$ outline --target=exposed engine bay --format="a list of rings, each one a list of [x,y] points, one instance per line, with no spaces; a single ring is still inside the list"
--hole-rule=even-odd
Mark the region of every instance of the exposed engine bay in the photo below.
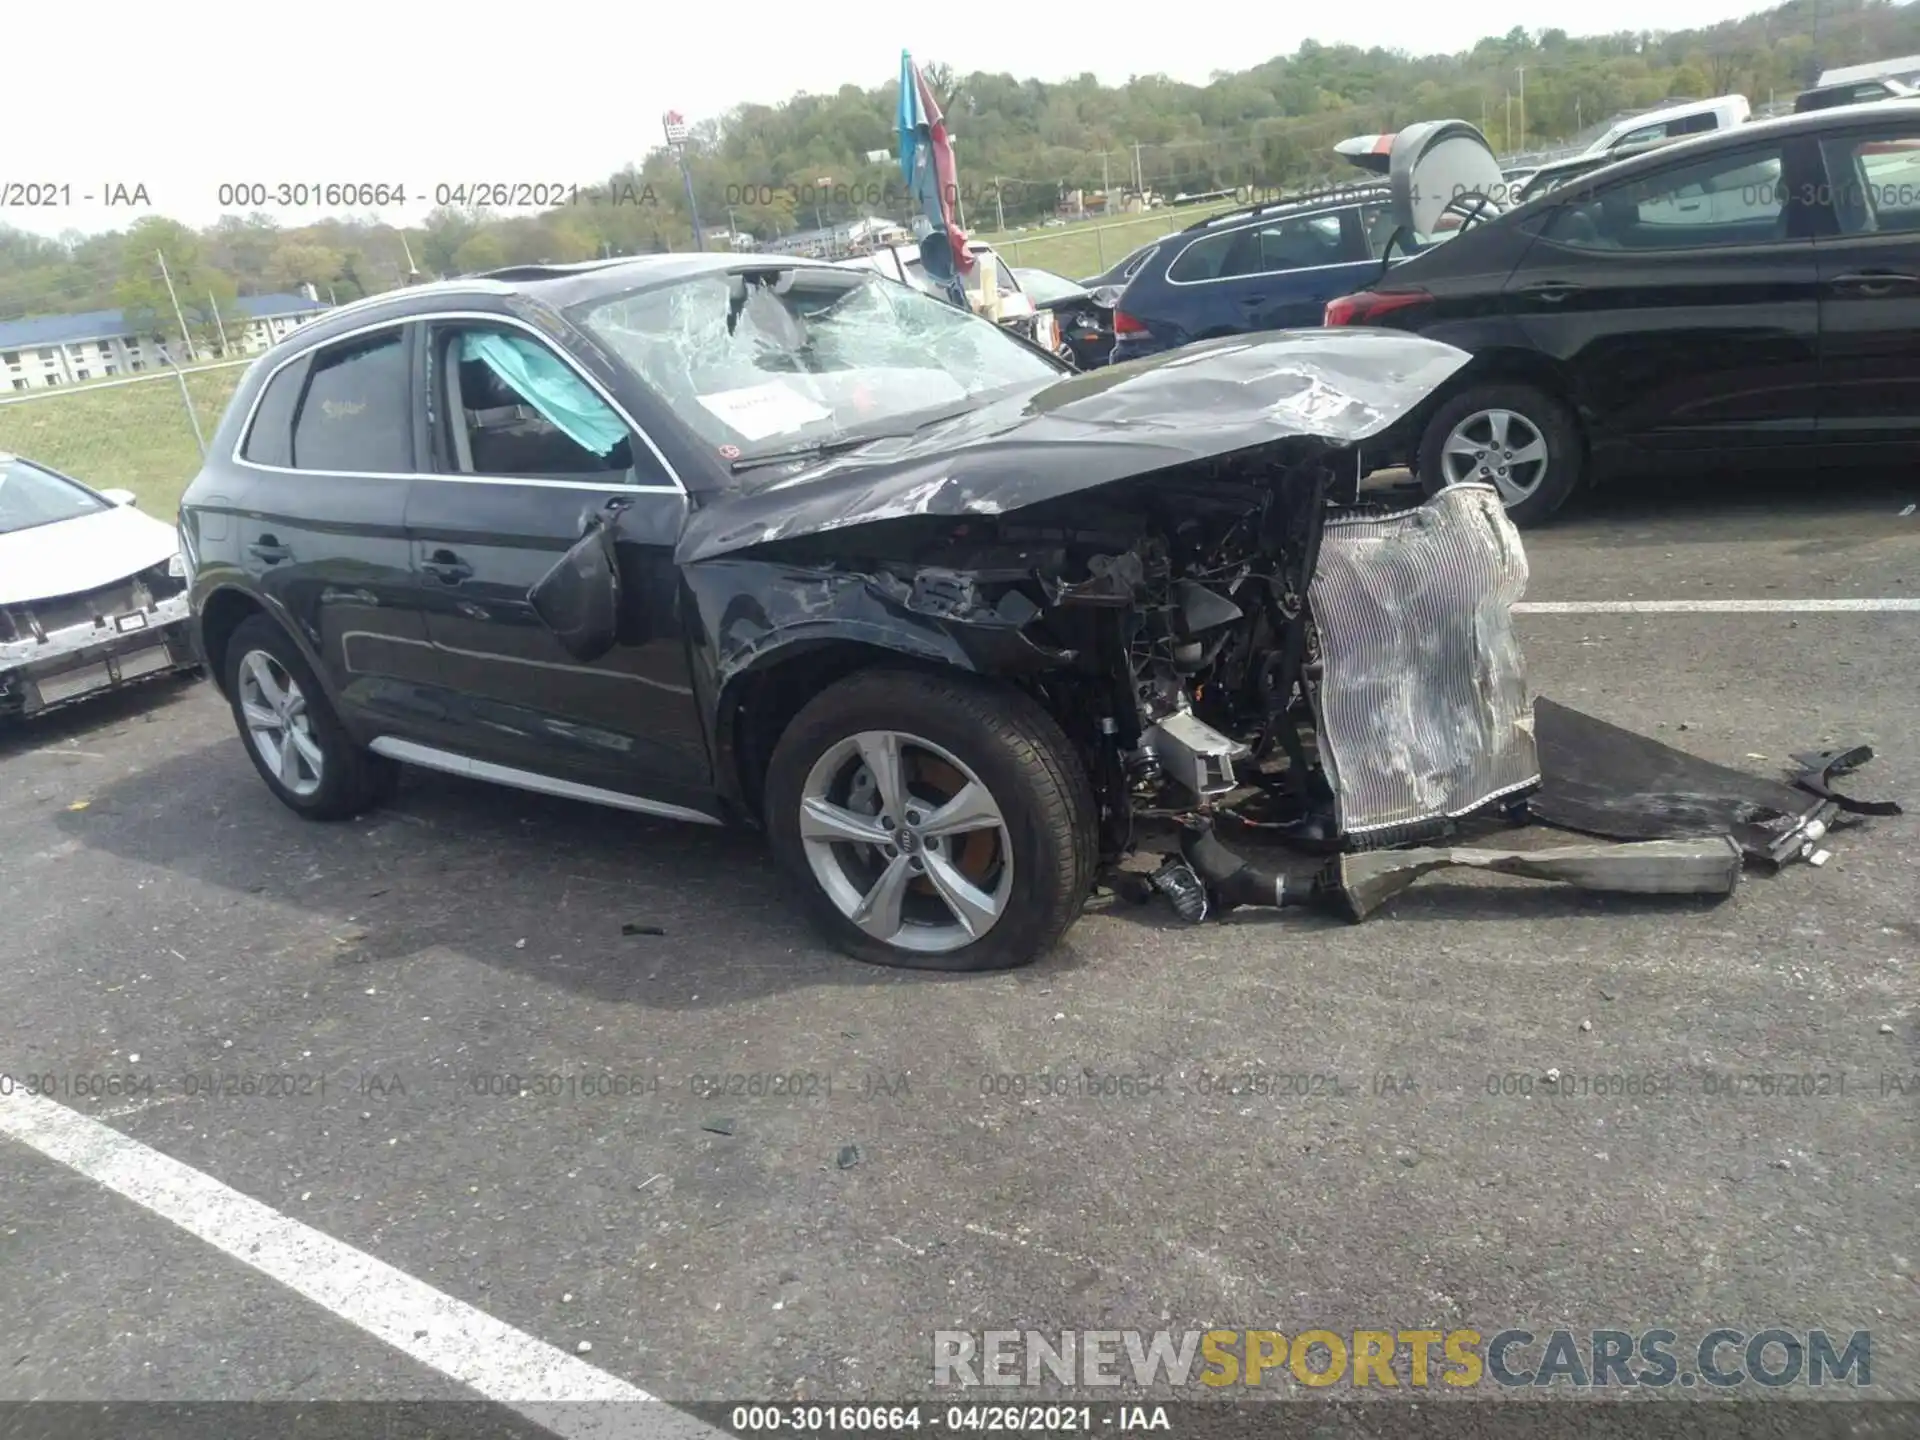
[[[972,633],[979,669],[1014,679],[1040,698],[1084,753],[1100,799],[1104,850],[1114,855],[1131,848],[1136,820],[1227,815],[1314,848],[1401,843],[1444,835],[1452,821],[1523,794],[1538,778],[1524,678],[1506,616],[1527,578],[1520,542],[1491,487],[1460,487],[1426,505],[1390,513],[1332,499],[1355,473],[1351,454],[1323,452],[1290,467],[1270,456],[1233,456],[1045,502],[997,517],[890,521],[780,548],[789,560],[829,543],[841,567],[872,566],[868,581],[895,605]],[[879,543],[894,553],[856,558],[853,552]]]
[[[1443,848],[1470,821],[1525,823],[1544,786],[1533,701],[1511,619],[1529,576],[1522,542],[1492,486],[1452,486],[1420,504],[1390,508],[1358,503],[1356,451],[1301,441],[1200,461],[994,514],[900,516],[769,545],[792,579],[829,572],[828,595],[801,608],[850,604],[844,585],[864,591],[863,605],[931,624],[956,642],[974,670],[1022,686],[1052,714],[1082,756],[1098,801],[1101,856],[1112,867],[1158,830],[1178,836],[1177,853],[1130,891],[1137,900],[1158,892],[1191,921],[1241,905],[1322,904],[1355,920],[1419,875],[1451,864],[1634,893],[1730,894],[1748,849],[1721,823],[1671,824],[1675,805],[1564,826],[1630,843],[1544,851],[1529,859],[1508,851]],[[1770,862],[1820,838],[1837,813],[1816,796],[1773,786],[1791,798],[1771,809]],[[1219,840],[1221,826],[1321,858],[1308,885],[1245,862]],[[1727,771],[1725,814],[1755,813]],[[1355,855],[1392,849],[1405,858],[1354,869]],[[1645,799],[1649,782],[1622,780]]]

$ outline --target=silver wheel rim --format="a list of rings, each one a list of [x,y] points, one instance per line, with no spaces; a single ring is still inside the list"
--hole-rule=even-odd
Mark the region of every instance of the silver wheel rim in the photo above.
[[[882,730],[856,733],[829,747],[808,772],[800,799],[799,828],[809,865],[820,887],[844,916],[872,938],[899,949],[923,953],[953,952],[983,937],[1003,915],[1010,896],[1013,871],[1011,840],[997,800],[971,769],[941,747],[908,733]]]
[[[324,771],[323,753],[313,730],[306,698],[291,674],[270,653],[256,649],[243,656],[239,668],[239,702],[248,737],[265,767],[289,791],[300,798],[311,796],[320,788]]]
[[[1462,419],[1449,434],[1442,448],[1442,467],[1447,485],[1474,482],[1494,484],[1507,506],[1518,504],[1538,492],[1547,475],[1549,458],[1546,443],[1538,427],[1524,415],[1503,408],[1478,411]]]

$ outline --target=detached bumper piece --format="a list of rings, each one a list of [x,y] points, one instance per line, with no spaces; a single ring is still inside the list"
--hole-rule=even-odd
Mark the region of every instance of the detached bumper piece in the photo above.
[[[1541,697],[1533,709],[1543,772],[1542,785],[1527,803],[1530,815],[1546,825],[1598,837],[1629,841],[1727,835],[1736,842],[1747,859],[1774,868],[1798,856],[1820,864],[1828,857],[1820,845],[1845,807],[1803,777],[1799,786],[1768,779],[1705,760]],[[1813,779],[1822,787],[1841,761],[1864,762],[1859,752],[1842,752],[1833,757],[1795,757],[1830,761]]]
[[[1458,867],[1567,884],[1591,891],[1621,894],[1724,897],[1735,891],[1741,875],[1743,859],[1740,847],[1727,837],[1696,840],[1667,840],[1611,845],[1581,845],[1535,850],[1498,850],[1462,847],[1423,848],[1344,855],[1329,863],[1316,888],[1331,906],[1356,922],[1433,870]]]

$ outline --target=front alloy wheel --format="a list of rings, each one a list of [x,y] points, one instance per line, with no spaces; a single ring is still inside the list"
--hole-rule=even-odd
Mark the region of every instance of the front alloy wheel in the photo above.
[[[962,673],[875,669],[856,673],[823,690],[784,728],[769,760],[762,799],[772,849],[822,933],[847,954],[871,964],[942,971],[985,971],[1028,964],[1056,943],[1078,915],[1091,889],[1097,859],[1096,806],[1087,769],[1051,714],[1021,690]]]
[[[810,769],[802,788],[799,827],[810,869],[829,899],[851,923],[882,944],[929,955],[961,949],[985,936],[1001,918],[1013,886],[1012,844],[997,800],[977,775],[948,751],[921,736],[892,730],[872,730],[850,736],[825,751]]]
[[[238,670],[239,705],[249,739],[266,771],[275,776],[292,795],[304,799],[317,793],[325,777],[322,748],[314,735],[306,697],[296,679],[271,655],[264,650],[251,650],[242,657]]]
[[[1550,459],[1545,438],[1526,416],[1502,408],[1476,411],[1457,422],[1443,444],[1442,458],[1447,484],[1478,482],[1494,484],[1509,509],[1523,503],[1538,493],[1548,474]]]

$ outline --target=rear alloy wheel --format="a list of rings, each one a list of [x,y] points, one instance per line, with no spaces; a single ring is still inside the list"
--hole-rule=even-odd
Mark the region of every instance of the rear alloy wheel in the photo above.
[[[1419,457],[1419,476],[1428,494],[1452,484],[1485,483],[1495,487],[1515,525],[1529,525],[1542,521],[1559,509],[1578,482],[1581,456],[1577,433],[1565,407],[1544,393],[1525,385],[1492,384],[1474,387],[1443,405],[1428,422]]]
[[[1091,789],[1076,757],[1050,717],[1024,695],[960,680],[903,672],[867,672],[834,687],[813,701],[789,727],[775,751],[767,782],[768,825],[777,855],[803,887],[820,926],[841,949],[869,963],[937,970],[989,970],[1025,964],[1054,943],[1077,916],[1091,883],[1094,853]]]
[[[234,632],[227,650],[227,693],[239,732],[257,771],[281,801],[300,814],[317,819],[345,818],[365,811],[391,791],[398,772],[393,763],[356,745],[344,731],[302,655],[280,628],[262,615],[245,620]]]

